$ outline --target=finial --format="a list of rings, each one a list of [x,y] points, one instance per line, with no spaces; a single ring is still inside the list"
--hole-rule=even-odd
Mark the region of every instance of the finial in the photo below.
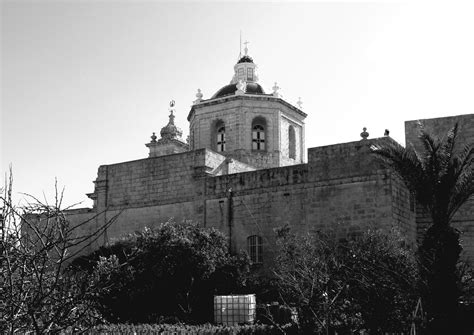
[[[359,135],[361,136],[363,140],[367,140],[368,136],[369,138],[369,133],[367,132],[367,128],[365,127],[363,127],[363,132]]]
[[[169,123],[170,125],[174,125],[174,121],[175,117],[173,113],[173,109],[171,109],[170,112],[169,119]]]
[[[158,141],[156,141],[157,139],[157,135],[156,137],[155,132],[153,132],[151,138],[151,142],[153,142],[154,143]]]
[[[170,104],[170,108],[173,108],[175,105],[175,100],[171,100],[169,106]]]
[[[390,133],[388,129],[385,129],[384,136],[389,136],[389,132]]]
[[[302,109],[302,105],[303,103],[301,99],[301,97],[299,97],[297,103],[299,109]]]
[[[246,41],[242,44],[245,44],[244,53],[245,51],[245,56],[247,56],[248,52],[248,46],[246,46],[250,43],[247,41]]]
[[[201,91],[201,89],[198,89],[196,94],[196,98],[198,98],[192,103],[196,104],[199,103],[202,99],[203,95]]]
[[[278,97],[279,97],[279,95],[278,91],[280,88],[277,84],[277,82],[275,82],[273,88],[272,86],[273,92],[273,96]]]

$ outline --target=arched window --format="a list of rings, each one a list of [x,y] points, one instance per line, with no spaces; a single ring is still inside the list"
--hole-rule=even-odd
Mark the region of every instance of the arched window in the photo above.
[[[262,254],[263,250],[262,237],[257,235],[252,235],[247,238],[247,247],[248,253],[253,264],[261,264],[263,261]]]
[[[266,149],[266,135],[265,133],[266,123],[265,119],[261,117],[258,117],[253,120],[252,125],[252,150],[265,151]]]
[[[289,158],[294,159],[296,159],[296,138],[295,131],[294,127],[290,125],[288,130],[288,134],[289,142],[288,141],[289,147]]]
[[[225,131],[225,127],[223,124],[219,124],[217,127],[217,134],[216,143],[217,151],[220,152],[224,152],[226,149],[226,145]]]

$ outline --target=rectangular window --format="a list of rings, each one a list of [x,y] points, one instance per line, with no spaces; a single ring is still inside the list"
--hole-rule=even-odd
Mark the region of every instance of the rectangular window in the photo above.
[[[250,258],[251,262],[255,264],[260,264],[264,261],[262,256],[263,252],[262,237],[257,235],[252,235],[254,236],[249,236],[247,239],[248,247],[248,251]]]
[[[243,68],[239,68],[238,71],[238,75],[239,77],[243,77],[244,75],[244,69]]]
[[[253,81],[253,68],[248,68],[247,71],[247,80]]]

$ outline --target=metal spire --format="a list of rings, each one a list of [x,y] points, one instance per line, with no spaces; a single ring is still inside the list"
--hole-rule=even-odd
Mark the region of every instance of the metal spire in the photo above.
[[[240,60],[242,51],[242,32],[240,29],[240,35],[239,48],[240,46],[239,53],[239,59],[237,60]]]

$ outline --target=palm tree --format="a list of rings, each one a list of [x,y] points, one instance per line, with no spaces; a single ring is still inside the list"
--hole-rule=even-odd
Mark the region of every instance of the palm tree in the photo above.
[[[370,150],[398,175],[403,180],[407,187],[416,197],[417,203],[423,207],[431,219],[431,225],[426,232],[418,251],[420,270],[423,285],[421,287],[425,310],[427,314],[431,334],[445,334],[452,333],[458,309],[458,300],[461,294],[460,281],[457,269],[460,254],[462,249],[459,242],[459,232],[451,226],[452,219],[458,210],[474,193],[474,148],[467,144],[460,150],[455,146],[458,133],[458,123],[454,125],[441,140],[428,133],[419,122],[420,131],[419,136],[422,150],[417,151],[412,144],[404,148],[395,142],[383,142],[372,146]]]

